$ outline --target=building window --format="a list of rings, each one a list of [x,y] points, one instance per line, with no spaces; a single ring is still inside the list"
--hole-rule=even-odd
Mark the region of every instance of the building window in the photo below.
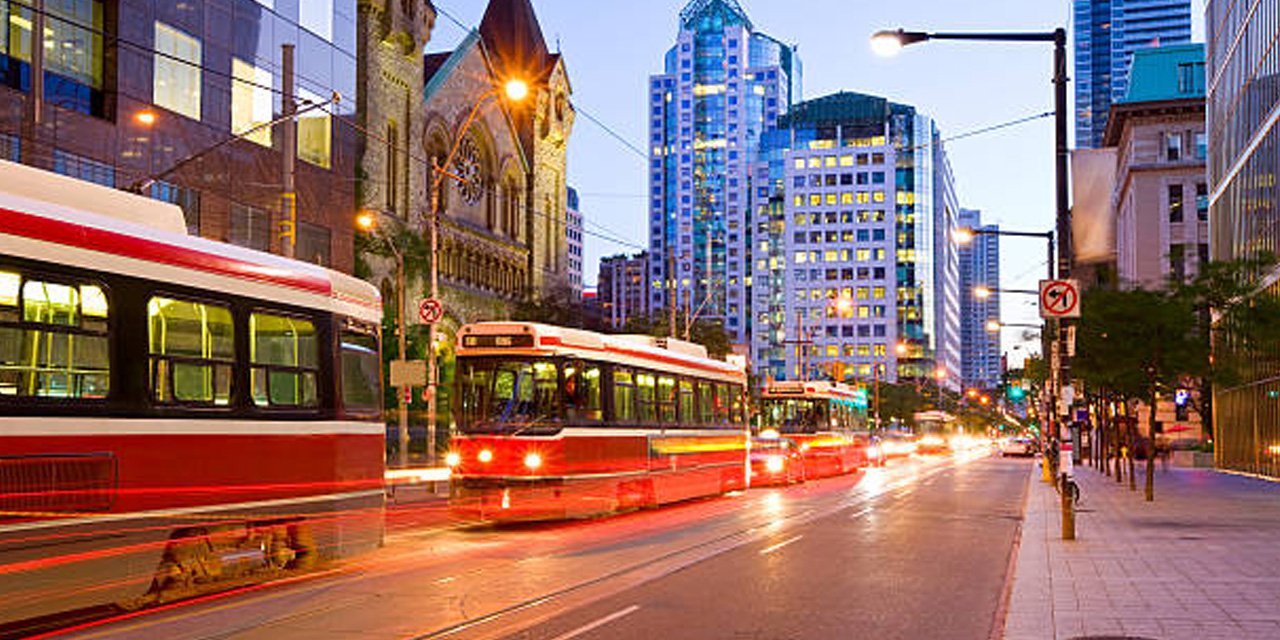
[[[238,58],[232,58],[233,80],[232,84],[231,133],[266,147],[272,146],[272,128],[263,126],[259,129],[253,130],[273,120],[273,88],[272,75],[269,70],[257,67]]]
[[[333,17],[334,11],[333,0],[306,0],[299,3],[299,22],[301,26],[330,42],[333,40]]]
[[[155,199],[178,205],[183,211],[188,232],[194,235],[199,235],[200,219],[200,195],[198,191],[190,188],[163,181],[156,181],[152,183],[149,195]]]
[[[1177,161],[1181,159],[1182,153],[1182,137],[1180,133],[1165,133],[1165,150],[1166,160],[1171,161]]]
[[[268,212],[248,206],[237,204],[233,204],[231,209],[228,240],[232,244],[261,251],[268,251],[270,239],[270,221]]]
[[[156,105],[199,121],[201,114],[201,69],[202,59],[201,44],[198,39],[159,21],[155,21],[155,42],[153,101]]]
[[[1195,147],[1194,151],[1196,160],[1205,160],[1207,157],[1207,134],[1203,132],[1197,132],[1194,136]]]
[[[299,222],[297,226],[297,237],[295,249],[295,257],[300,260],[324,266],[328,266],[331,262],[330,230],[321,226],[303,222]]]
[[[1182,222],[1184,218],[1183,205],[1183,187],[1179,184],[1168,185],[1168,195],[1169,221],[1172,223],[1178,223]]]
[[[1209,202],[1208,199],[1207,186],[1205,183],[1198,183],[1196,186],[1196,204],[1197,220],[1202,221],[1208,221]]]
[[[331,115],[322,108],[307,112],[297,118],[297,152],[300,159],[327,169],[331,167]],[[304,89],[299,89],[299,96],[304,104],[322,102],[319,96]]]
[[[1175,244],[1170,246],[1169,256],[1171,273],[1173,278],[1178,282],[1184,281],[1186,276],[1186,265],[1185,246],[1181,244]]]
[[[0,159],[4,159],[15,162],[19,162],[21,153],[20,139],[17,135],[4,134],[0,134]],[[1,29],[0,33],[4,33]]]
[[[115,179],[114,168],[110,165],[55,148],[53,170],[57,173],[101,185],[111,187],[115,187]]]

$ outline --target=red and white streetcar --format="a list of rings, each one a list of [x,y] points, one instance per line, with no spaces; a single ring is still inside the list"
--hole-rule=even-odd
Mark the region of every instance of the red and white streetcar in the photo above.
[[[452,468],[451,505],[455,513],[467,518],[494,521],[537,520],[577,517],[652,506],[744,488],[747,483],[747,434],[744,405],[746,376],[742,368],[708,357],[701,345],[646,336],[610,335],[532,323],[490,322],[464,326],[458,334],[457,385],[460,436],[454,437],[448,459]]]
[[[827,381],[770,381],[763,390],[759,426],[761,437],[783,437],[793,440],[799,445],[804,461],[804,476],[809,479],[847,473],[868,465],[868,436],[856,432],[865,424],[865,409],[859,406],[859,391],[846,385]]]
[[[17,621],[98,605],[133,606],[179,598],[307,569],[317,562],[379,545],[383,526],[384,429],[381,418],[380,299],[376,288],[348,276],[309,264],[188,235],[181,208],[0,160],[0,636]]]

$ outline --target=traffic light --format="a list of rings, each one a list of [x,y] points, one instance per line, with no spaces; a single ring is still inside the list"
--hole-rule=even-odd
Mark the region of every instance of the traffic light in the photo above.
[[[1007,393],[1009,399],[1016,402],[1022,400],[1025,396],[1026,392],[1020,381],[1015,381],[1010,383]]]
[[[1175,414],[1175,420],[1182,421],[1189,420],[1189,408],[1188,406],[1190,397],[1188,389],[1177,389],[1174,394]]]

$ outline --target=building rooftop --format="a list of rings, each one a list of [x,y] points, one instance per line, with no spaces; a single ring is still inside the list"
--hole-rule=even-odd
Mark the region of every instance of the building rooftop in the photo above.
[[[1141,49],[1135,52],[1131,63],[1128,90],[1122,103],[1147,102],[1199,98],[1203,99],[1205,95],[1205,50],[1203,44],[1194,43]]]

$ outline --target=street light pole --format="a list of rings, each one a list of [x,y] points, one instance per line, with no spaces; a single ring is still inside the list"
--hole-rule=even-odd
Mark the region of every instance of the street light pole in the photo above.
[[[1068,189],[1068,163],[1066,73],[1066,31],[1062,27],[1050,32],[1004,32],[946,33],[908,32],[903,29],[879,31],[873,35],[871,42],[873,50],[882,55],[892,55],[905,46],[930,40],[997,41],[1006,42],[1052,42],[1054,46],[1053,71],[1055,118],[1055,224],[1058,242],[1057,269],[1059,277],[1070,277],[1072,244]],[[1069,432],[1062,426],[1066,423],[1058,413],[1059,397],[1064,384],[1070,380],[1070,365],[1067,358],[1065,321],[1051,319],[1048,323],[1058,355],[1058,367],[1052,367],[1052,354],[1046,354],[1050,359],[1050,391],[1049,432],[1063,438],[1069,438]],[[1068,503],[1064,490],[1062,538],[1074,539],[1074,516],[1068,513]],[[1053,255],[1050,255],[1050,280],[1052,276]],[[1061,479],[1068,479],[1065,470]]]
[[[461,183],[468,183],[467,179],[452,172],[451,167],[462,143],[484,104],[491,99],[497,98],[504,93],[511,101],[521,101],[527,96],[528,87],[522,80],[512,79],[502,86],[489,89],[476,100],[462,126],[454,135],[451,147],[442,164],[432,160],[433,179],[431,185],[428,227],[431,256],[429,278],[429,297],[434,300],[439,298],[439,228],[442,183],[446,177]],[[436,459],[438,368],[436,337],[436,322],[428,322],[427,407],[427,448],[428,464],[434,464]]]

